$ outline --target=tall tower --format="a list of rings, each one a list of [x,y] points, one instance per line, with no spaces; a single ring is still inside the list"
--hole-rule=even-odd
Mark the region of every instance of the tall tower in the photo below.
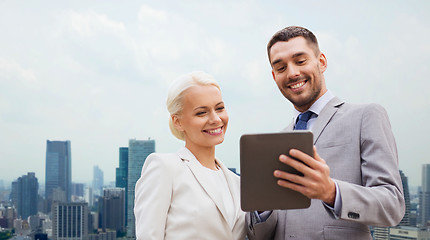
[[[54,189],[58,188],[65,192],[66,200],[70,202],[71,200],[71,145],[70,141],[53,141],[47,140],[46,160],[45,181],[45,197],[48,201],[52,201],[52,195]]]
[[[22,219],[27,219],[27,217],[32,216],[37,214],[38,200],[38,188],[39,186],[38,181],[33,172],[29,172],[28,174],[18,178],[17,181],[12,182],[12,199],[13,205],[17,208],[17,212],[18,216]]]
[[[125,190],[125,224],[127,227],[127,219],[128,213],[127,215],[128,193],[128,183],[127,185],[128,179],[128,147],[123,147],[119,148],[119,166],[116,170],[116,187],[119,188],[124,188]]]
[[[399,226],[410,226],[410,214],[411,210],[410,203],[410,196],[408,184],[408,179],[403,172],[403,171],[400,170],[400,174],[402,182],[403,188],[404,197],[405,201],[405,214],[403,218],[399,224]]]
[[[419,193],[419,205],[420,209],[419,212],[419,218],[417,222],[417,223],[423,225],[421,226],[426,226],[429,224],[430,218],[430,164],[424,164],[422,167],[422,192]]]
[[[92,182],[93,188],[93,194],[98,196],[102,196],[103,192],[104,176],[103,172],[98,166],[94,166],[93,171],[93,184]]]
[[[155,152],[155,140],[140,140],[130,139],[129,142],[128,172],[128,188],[127,199],[128,203],[127,210],[127,237],[131,238],[135,238],[135,224],[134,207],[135,189],[135,185],[141,174],[142,167],[148,155]]]

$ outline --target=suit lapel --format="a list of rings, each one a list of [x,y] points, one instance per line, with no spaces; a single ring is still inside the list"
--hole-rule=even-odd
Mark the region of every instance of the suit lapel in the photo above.
[[[216,183],[213,183],[205,174],[202,168],[203,166],[198,161],[195,157],[187,148],[183,148],[177,153],[180,158],[184,160],[198,182],[213,201],[224,218],[226,222],[226,212],[222,198],[220,192],[218,191]]]
[[[226,178],[227,183],[233,200],[234,206],[235,216],[235,220],[240,213],[241,209],[236,206],[240,206],[240,195],[238,194],[233,194],[235,193],[239,193],[240,191],[239,187],[238,180],[234,178],[234,177],[230,172],[230,170],[226,167],[219,161],[217,159],[217,162],[224,174]]]
[[[314,125],[312,130],[314,137],[314,143],[315,145],[319,137],[331,119],[337,111],[339,106],[345,103],[336,97],[333,98],[333,99],[328,102],[321,112],[316,121]]]

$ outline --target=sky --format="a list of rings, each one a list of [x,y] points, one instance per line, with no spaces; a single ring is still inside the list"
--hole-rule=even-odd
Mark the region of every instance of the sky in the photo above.
[[[180,75],[197,70],[203,70],[214,76],[221,85],[224,100],[230,119],[225,141],[217,147],[216,155],[226,166],[239,168],[239,138],[244,133],[278,132],[293,119],[293,107],[280,93],[273,80],[266,52],[266,43],[275,32],[289,25],[303,26],[314,32],[328,60],[328,67],[325,77],[328,89],[341,99],[353,103],[378,103],[386,108],[397,143],[400,169],[404,171],[412,186],[421,185],[421,165],[430,162],[428,155],[430,126],[426,120],[430,119],[430,13],[430,1],[288,1],[263,0],[255,1],[202,1],[196,0],[174,1],[82,1],[22,1],[0,0],[0,178],[9,182],[29,172],[34,172],[42,185],[45,179],[46,140],[70,140],[72,152],[72,182],[91,182],[93,175],[93,166],[99,166],[104,173],[105,183],[115,180],[115,169],[119,163],[119,148],[128,146],[129,139],[156,139],[156,152],[175,152],[185,144],[172,136],[168,127],[168,113],[165,106],[166,95],[169,84]]]

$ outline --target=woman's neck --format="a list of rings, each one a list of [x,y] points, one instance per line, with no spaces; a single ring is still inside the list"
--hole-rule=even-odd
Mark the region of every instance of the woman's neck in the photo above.
[[[211,147],[201,147],[191,146],[186,144],[185,147],[193,153],[193,154],[200,163],[202,165],[207,168],[214,170],[218,170],[215,160],[215,146]]]

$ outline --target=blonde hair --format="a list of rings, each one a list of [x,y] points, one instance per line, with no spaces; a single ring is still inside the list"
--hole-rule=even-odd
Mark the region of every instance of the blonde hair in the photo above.
[[[219,85],[215,79],[210,75],[202,71],[195,71],[181,76],[174,81],[170,86],[168,91],[167,102],[166,100],[167,109],[170,113],[169,124],[170,129],[173,135],[180,140],[184,140],[184,132],[177,130],[174,125],[172,121],[172,116],[180,114],[183,108],[183,104],[184,92],[191,87],[196,86],[205,86],[212,85],[216,87],[221,90]]]

